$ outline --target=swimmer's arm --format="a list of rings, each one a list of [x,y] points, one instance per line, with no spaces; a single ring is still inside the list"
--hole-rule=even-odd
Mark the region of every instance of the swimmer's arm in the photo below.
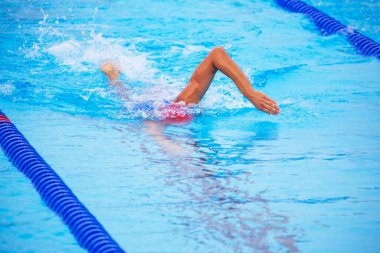
[[[120,89],[124,89],[126,90],[125,86],[120,82],[116,80],[117,81],[111,81],[113,80],[109,81],[109,86],[114,87],[116,87]]]
[[[164,151],[166,151],[172,155],[184,155],[189,153],[189,150],[186,149],[176,143],[172,141],[164,135],[164,131],[167,126],[165,123],[160,122],[148,121],[144,121],[144,128],[145,132],[149,134]]]
[[[115,64],[111,62],[107,62],[102,65],[101,70],[107,77],[109,82],[108,81],[109,86],[117,89],[117,92],[119,96],[123,99],[128,99],[128,95],[127,94],[128,90],[126,88],[122,83],[118,81],[118,79],[120,72],[120,68]]]
[[[121,82],[117,81],[110,81],[109,84],[110,87],[116,88],[117,92],[118,95],[123,99],[128,99],[128,91],[127,89]]]

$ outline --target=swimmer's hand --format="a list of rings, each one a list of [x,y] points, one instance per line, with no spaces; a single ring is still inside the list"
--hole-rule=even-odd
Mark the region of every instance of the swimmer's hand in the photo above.
[[[115,88],[116,93],[123,99],[126,100],[128,99],[127,90],[125,86],[120,82],[119,83],[118,78],[120,74],[120,69],[117,65],[112,62],[106,62],[101,66],[101,70],[107,77],[109,82],[109,86]]]
[[[101,66],[101,70],[108,78],[110,82],[112,82],[117,81],[120,73],[120,68],[115,64],[111,62],[106,62]]]
[[[252,95],[248,97],[250,98],[249,99],[254,105],[258,110],[260,110],[269,114],[276,115],[280,113],[280,109],[276,102],[263,93],[259,91],[254,91]]]
[[[119,82],[111,81],[110,83],[109,81],[109,86],[113,88],[114,92],[121,98],[124,100],[130,99],[128,97],[128,91],[126,87],[121,83]]]

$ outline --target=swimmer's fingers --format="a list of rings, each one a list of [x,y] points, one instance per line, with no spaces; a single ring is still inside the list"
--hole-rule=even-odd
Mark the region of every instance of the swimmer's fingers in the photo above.
[[[262,105],[263,108],[261,109],[265,112],[269,114],[275,115],[279,113],[277,109],[273,106],[271,102],[270,103],[266,102],[265,101]]]
[[[280,113],[280,109],[276,102],[268,97],[267,96],[265,100],[264,98],[264,103],[267,107],[270,110],[271,114],[278,114]]]
[[[252,102],[257,108],[258,109],[270,114],[276,115],[277,114],[281,111],[275,101],[271,99],[266,95],[263,93],[259,91],[255,91],[255,92],[252,98],[253,101]]]
[[[281,110],[280,109],[276,102],[272,99],[266,96],[266,100],[270,102],[271,104],[272,102],[272,106],[274,106],[277,110]]]

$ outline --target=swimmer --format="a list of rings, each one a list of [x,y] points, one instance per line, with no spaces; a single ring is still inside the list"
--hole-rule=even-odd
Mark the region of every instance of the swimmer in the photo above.
[[[208,89],[217,71],[219,70],[233,81],[242,93],[257,109],[272,115],[276,115],[280,113],[280,109],[276,102],[263,93],[259,91],[254,90],[248,79],[243,72],[227,53],[223,47],[215,47],[197,67],[191,77],[188,84],[173,101],[175,103],[184,102],[186,105],[191,104],[198,104],[204,96]],[[101,68],[104,74],[108,77],[110,85],[118,87],[126,91],[123,85],[118,80],[121,69],[111,62],[106,62]]]

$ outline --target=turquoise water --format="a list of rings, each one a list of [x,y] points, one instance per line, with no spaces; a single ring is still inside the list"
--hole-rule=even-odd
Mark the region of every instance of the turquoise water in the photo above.
[[[0,5],[0,54],[0,107],[46,160],[127,252],[379,252],[380,224],[380,144],[380,64],[378,60],[359,56],[344,38],[337,35],[323,37],[306,17],[279,9],[272,1],[130,1],[3,1]],[[83,252],[67,228],[43,203],[27,179],[1,153],[0,202],[0,252]],[[280,116],[271,116],[257,111],[239,92],[230,80],[219,74],[200,105],[189,110],[198,116],[189,124],[167,126],[160,122],[161,113],[158,109],[152,113],[135,107],[141,102],[150,101],[158,105],[165,99],[173,99],[186,84],[194,68],[211,49],[221,44],[249,77],[255,88],[266,93],[278,102],[282,110]],[[329,1],[307,1],[380,42],[379,4],[375,1]],[[110,58],[121,65],[123,83],[128,87],[131,100],[123,101],[110,90],[98,66]]]

